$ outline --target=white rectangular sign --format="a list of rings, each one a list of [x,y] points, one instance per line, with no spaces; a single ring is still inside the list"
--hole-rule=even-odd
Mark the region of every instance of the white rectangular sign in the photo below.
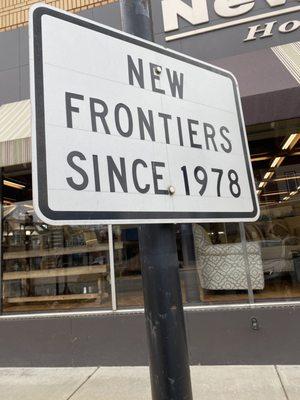
[[[217,221],[254,221],[259,213],[237,83],[231,73],[170,50],[74,15],[46,6],[34,6],[31,11],[30,34],[31,95],[33,112],[33,171],[34,205],[39,216],[50,223],[88,224],[103,223],[155,223]]]

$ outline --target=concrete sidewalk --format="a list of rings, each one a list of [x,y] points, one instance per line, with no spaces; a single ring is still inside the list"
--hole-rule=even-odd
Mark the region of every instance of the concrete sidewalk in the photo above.
[[[151,400],[148,367],[92,367],[90,368],[0,368],[0,400]],[[200,366],[191,367],[194,400],[290,400],[300,400],[300,366],[216,366],[212,367]]]

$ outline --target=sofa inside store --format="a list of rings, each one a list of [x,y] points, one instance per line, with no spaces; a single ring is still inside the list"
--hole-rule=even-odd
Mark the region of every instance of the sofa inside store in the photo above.
[[[289,301],[300,300],[300,119],[282,121],[247,127],[250,152],[261,210],[259,221],[244,225],[246,234],[247,264],[242,244],[239,223],[186,224],[177,226],[177,242],[180,272],[184,305],[194,305],[248,303],[253,290],[255,302]],[[34,211],[32,204],[31,164],[3,168],[2,274],[3,298],[3,313],[9,313],[90,310],[110,310],[112,306],[112,294],[110,278],[108,235],[107,227],[98,225],[82,226],[51,226],[39,220]],[[122,309],[143,308],[142,280],[137,226],[113,226],[113,234],[117,308]]]

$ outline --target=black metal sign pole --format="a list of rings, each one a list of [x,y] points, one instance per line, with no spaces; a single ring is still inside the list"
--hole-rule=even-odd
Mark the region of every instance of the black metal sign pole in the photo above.
[[[179,274],[177,250],[176,246],[175,225],[144,225],[139,227],[139,236],[141,256],[146,325],[148,339],[152,400],[192,400],[192,395],[186,334]]]
[[[162,225],[157,224],[153,225],[143,225],[139,227],[139,241],[141,257],[146,324],[149,350],[151,387],[153,400],[192,400],[192,394],[187,343],[178,264],[175,225],[169,224]],[[151,41],[153,40],[150,0],[120,0],[121,16],[123,30],[127,32]]]

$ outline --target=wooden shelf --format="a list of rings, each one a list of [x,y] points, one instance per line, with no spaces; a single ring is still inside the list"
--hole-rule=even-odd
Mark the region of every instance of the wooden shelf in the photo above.
[[[67,255],[87,253],[95,252],[108,251],[109,249],[108,244],[99,244],[95,246],[80,246],[64,248],[64,247],[60,248],[56,248],[47,250],[33,250],[23,251],[5,252],[3,255],[3,259],[6,260],[19,259],[30,258],[45,257],[54,256]],[[113,249],[118,250],[123,248],[123,242],[116,242]]]
[[[15,303],[21,303],[42,302],[64,301],[75,300],[87,300],[100,299],[102,295],[94,293],[90,293],[92,294],[76,294],[62,295],[42,296],[20,297],[5,298],[5,302],[8,303],[12,304]]]
[[[3,272],[3,281],[17,280],[22,279],[34,279],[54,277],[61,277],[79,275],[105,274],[108,272],[108,266],[106,264],[102,265],[86,266],[77,267],[61,268],[57,268],[41,270],[24,271],[10,272]]]

